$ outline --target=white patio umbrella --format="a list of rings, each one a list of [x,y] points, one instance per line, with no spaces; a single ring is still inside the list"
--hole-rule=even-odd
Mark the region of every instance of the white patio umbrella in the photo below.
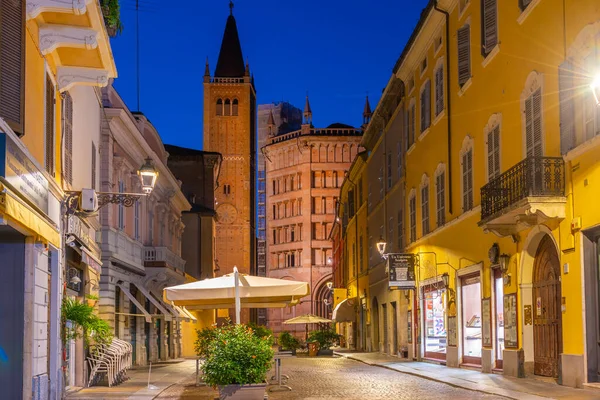
[[[306,340],[308,337],[308,324],[321,323],[330,323],[334,321],[312,314],[303,314],[305,315],[298,316],[287,320],[282,323],[287,324],[305,324],[305,330]]]
[[[177,306],[185,306],[189,309],[219,309],[236,307],[236,323],[240,322],[240,308],[280,308],[297,304],[300,299],[310,294],[309,283],[303,282],[246,275],[239,273],[236,266],[234,272],[223,276],[165,288],[163,292],[164,299],[170,304],[172,303]]]

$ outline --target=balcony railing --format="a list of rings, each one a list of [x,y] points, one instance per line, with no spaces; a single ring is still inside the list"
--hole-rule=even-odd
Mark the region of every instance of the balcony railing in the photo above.
[[[565,195],[565,181],[564,162],[561,157],[528,157],[497,177],[481,188],[481,221],[484,222],[498,215],[520,201],[529,197],[553,197]]]
[[[179,256],[166,247],[144,247],[144,262],[154,263],[159,262],[163,262],[172,267],[178,270],[184,271],[185,265],[185,261]]]

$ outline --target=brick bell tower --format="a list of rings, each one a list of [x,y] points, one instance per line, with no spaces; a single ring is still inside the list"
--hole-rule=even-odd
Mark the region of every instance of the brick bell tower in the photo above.
[[[231,273],[235,265],[241,273],[255,274],[255,196],[254,192],[255,176],[256,106],[256,93],[248,62],[245,66],[235,19],[233,15],[233,4],[230,0],[230,14],[227,19],[216,68],[212,77],[207,59],[204,77],[204,150],[222,153],[223,159],[215,195],[216,221],[215,254],[217,267],[216,276]],[[247,323],[249,313],[243,309],[242,321]]]

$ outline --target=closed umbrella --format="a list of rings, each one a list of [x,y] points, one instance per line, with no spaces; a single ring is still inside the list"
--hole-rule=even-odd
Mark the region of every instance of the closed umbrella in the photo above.
[[[308,336],[308,324],[319,323],[329,323],[333,322],[332,320],[320,317],[316,315],[312,314],[303,314],[305,315],[298,316],[287,320],[282,323],[287,324],[306,324],[306,340]]]
[[[297,304],[300,299],[310,294],[309,283],[303,282],[246,275],[239,273],[236,266],[234,272],[223,276],[165,288],[163,292],[164,299],[170,304],[172,303],[177,306],[185,306],[189,309],[222,309],[236,307],[236,323],[239,323],[241,308],[280,308]]]

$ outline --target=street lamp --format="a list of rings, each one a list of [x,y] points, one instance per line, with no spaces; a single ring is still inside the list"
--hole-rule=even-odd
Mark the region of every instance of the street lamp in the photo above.
[[[386,247],[387,243],[386,242],[382,236],[380,236],[380,237],[376,244],[378,250],[380,254],[384,259],[387,258],[387,254],[385,252]]]
[[[140,178],[141,183],[143,192],[147,194],[150,194],[154,188],[156,181],[158,177],[158,172],[155,168],[153,164],[152,159],[147,157],[144,164],[137,172]]]
[[[65,201],[65,215],[79,215],[88,216],[95,215],[99,209],[108,204],[118,204],[127,207],[133,206],[140,197],[150,194],[154,188],[159,174],[154,166],[151,158],[146,158],[145,162],[137,172],[142,187],[143,193],[127,193],[97,192],[93,189],[83,189],[80,191],[67,191]]]

